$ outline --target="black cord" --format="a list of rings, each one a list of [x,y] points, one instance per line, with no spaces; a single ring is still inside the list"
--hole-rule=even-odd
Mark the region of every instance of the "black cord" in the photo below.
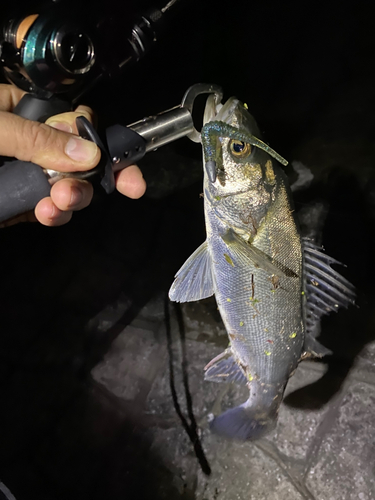
[[[185,332],[182,314],[179,304],[174,304],[179,329],[182,355],[182,366],[183,382],[187,406],[188,415],[190,420],[190,425],[182,412],[178,399],[175,383],[173,361],[173,355],[171,327],[169,305],[169,300],[167,296],[166,297],[164,306],[168,354],[169,354],[169,362],[170,384],[172,397],[175,409],[190,440],[193,445],[196,457],[204,474],[211,475],[211,469],[203,449],[198,433],[198,428],[193,411],[192,400],[189,388],[185,336]]]

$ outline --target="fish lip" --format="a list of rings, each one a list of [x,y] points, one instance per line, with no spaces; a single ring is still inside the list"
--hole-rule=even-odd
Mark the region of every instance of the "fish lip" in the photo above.
[[[232,117],[240,102],[236,97],[231,97],[227,100],[225,104],[216,105],[213,96],[208,96],[204,113],[203,125],[212,121],[221,121],[225,123],[230,124]]]
[[[212,93],[211,95],[209,95],[206,101],[203,118],[203,126],[207,123],[208,123],[216,119],[217,112],[224,106],[220,103],[216,105],[215,97]]]
[[[228,124],[231,124],[232,118],[234,114],[240,103],[240,101],[235,97],[230,97],[222,107],[217,114],[215,118],[216,121],[221,121]]]

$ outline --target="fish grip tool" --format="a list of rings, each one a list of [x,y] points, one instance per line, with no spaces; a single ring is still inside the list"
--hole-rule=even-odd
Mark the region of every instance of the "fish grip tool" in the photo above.
[[[194,103],[197,96],[201,94],[213,94],[218,105],[223,97],[222,89],[218,86],[213,84],[195,84],[186,91],[180,105],[156,115],[148,117],[127,126],[118,124],[108,127],[105,132],[105,140],[101,139],[90,122],[84,117],[77,117],[76,122],[80,136],[97,144],[101,151],[101,159],[99,163],[94,169],[83,172],[60,172],[44,169],[30,162],[18,161],[9,162],[0,168],[0,223],[33,209],[42,198],[49,196],[51,187],[57,181],[64,178],[77,178],[91,181],[99,177],[101,185],[107,194],[111,193],[115,188],[115,173],[138,161],[147,153],[185,136],[197,142],[199,138],[199,134],[194,125],[192,114]]]

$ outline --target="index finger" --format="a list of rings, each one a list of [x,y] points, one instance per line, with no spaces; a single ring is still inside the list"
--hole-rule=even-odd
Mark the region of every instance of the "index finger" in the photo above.
[[[27,92],[24,91],[12,85],[8,84],[0,84],[0,111],[13,111],[13,110],[21,99]]]
[[[93,122],[93,118],[94,114],[90,107],[85,106],[81,105],[74,111],[67,112],[52,116],[45,121],[46,124],[54,128],[67,132],[71,133],[78,134],[76,123],[77,117],[83,116],[91,123]]]
[[[96,166],[100,158],[100,150],[94,142],[88,141],[72,134],[57,130],[45,124],[25,119],[14,114],[0,111],[0,154],[24,161],[30,161],[44,168],[65,172],[88,170]]]

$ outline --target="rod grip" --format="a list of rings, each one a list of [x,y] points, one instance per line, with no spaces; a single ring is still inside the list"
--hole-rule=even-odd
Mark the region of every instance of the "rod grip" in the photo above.
[[[49,196],[51,187],[46,176],[40,166],[33,163],[16,160],[17,161],[6,162],[0,169],[0,223],[33,209],[42,198]]]

